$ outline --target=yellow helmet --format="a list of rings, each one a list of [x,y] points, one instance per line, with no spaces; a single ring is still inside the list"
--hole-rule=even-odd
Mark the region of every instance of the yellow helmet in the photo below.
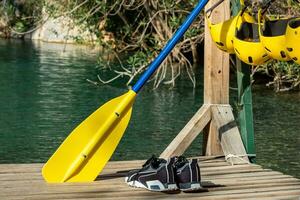
[[[207,10],[205,17],[209,28],[212,39],[220,50],[224,51],[228,53],[232,54],[234,53],[233,40],[233,36],[234,38],[236,24],[240,25],[242,22],[238,15],[227,20],[223,22],[215,24],[211,23],[210,16],[214,8],[216,8],[218,4],[216,5],[215,5],[211,8]],[[246,21],[255,21],[253,17],[247,12],[243,15],[243,19],[244,17]],[[242,7],[244,5],[244,1],[242,0],[241,1],[241,3]]]
[[[244,17],[245,13],[241,12],[238,18],[242,20],[241,24],[236,23],[236,31],[235,35],[233,39],[234,50],[237,57],[242,61],[250,65],[259,65],[263,64],[267,62],[271,59],[264,49],[264,47],[260,41],[259,37],[258,28],[258,23],[246,21]]]
[[[258,17],[259,33],[259,37],[261,42],[265,49],[267,54],[272,58],[281,61],[287,61],[291,60],[286,50],[286,38],[285,34],[288,23],[290,19],[287,18],[274,20],[266,20],[266,17],[263,24],[262,19],[262,10],[259,10]]]
[[[233,45],[232,41],[234,34],[235,26],[237,17],[234,17],[224,22],[216,24],[213,24],[207,16],[206,15],[207,22],[210,32],[212,39],[220,50],[224,51],[231,54],[232,53],[234,53]]]
[[[288,54],[296,63],[300,64],[300,18],[296,18],[289,21],[286,31],[286,46]]]

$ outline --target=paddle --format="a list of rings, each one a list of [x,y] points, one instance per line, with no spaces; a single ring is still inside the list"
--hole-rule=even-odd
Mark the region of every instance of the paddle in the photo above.
[[[94,181],[95,179],[102,170],[114,152],[129,122],[131,116],[133,103],[137,94],[143,86],[164,60],[181,38],[206,4],[207,4],[208,0],[200,0],[197,5],[157,57],[149,66],[148,68],[131,90],[121,96],[111,100],[99,108],[74,129],[71,133],[60,146],[43,167],[42,174],[45,180],[52,183],[67,182],[87,182]]]

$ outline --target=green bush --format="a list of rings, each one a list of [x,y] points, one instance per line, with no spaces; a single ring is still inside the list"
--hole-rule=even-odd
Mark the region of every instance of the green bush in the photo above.
[[[272,78],[273,80],[267,84],[267,86],[272,87],[273,87],[276,92],[290,91],[293,90],[300,90],[300,65],[293,62],[285,62],[273,61],[258,68],[257,73],[265,74],[266,75]]]
[[[23,32],[35,27],[42,17],[42,9],[44,4],[44,0],[22,0],[24,1],[18,0],[8,0],[6,1],[1,3],[1,13],[7,17],[9,21],[8,22],[8,26],[13,30],[16,32]]]

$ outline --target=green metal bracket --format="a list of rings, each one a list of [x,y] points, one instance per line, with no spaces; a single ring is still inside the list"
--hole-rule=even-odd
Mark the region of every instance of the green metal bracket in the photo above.
[[[241,135],[247,154],[249,154],[249,160],[253,163],[255,163],[255,147],[254,134],[253,119],[252,102],[251,79],[251,66],[241,62],[240,60],[236,59],[237,71],[238,93],[238,103],[239,107],[238,112],[238,120],[240,128]],[[231,9],[232,15],[236,15],[240,9],[240,0],[231,0]]]

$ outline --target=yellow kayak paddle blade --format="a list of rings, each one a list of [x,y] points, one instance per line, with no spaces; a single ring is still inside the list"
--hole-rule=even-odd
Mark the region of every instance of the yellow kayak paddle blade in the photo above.
[[[131,90],[129,92],[106,103],[94,112],[77,127],[73,131],[65,140],[42,168],[42,174],[45,180],[50,183],[75,182],[90,182],[95,180],[111,157],[124,133],[126,129],[130,119],[132,111],[132,106],[137,93]]]

